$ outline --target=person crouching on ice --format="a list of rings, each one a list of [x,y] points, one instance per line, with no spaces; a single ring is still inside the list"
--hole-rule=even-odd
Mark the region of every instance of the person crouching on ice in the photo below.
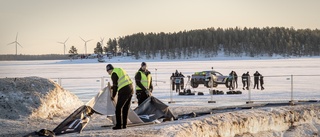
[[[111,90],[114,91],[112,93],[112,101],[118,92],[118,99],[116,104],[116,108],[115,112],[116,116],[116,126],[112,128],[115,130],[120,129],[125,129],[127,126],[127,122],[129,107],[130,109],[131,100],[133,93],[133,87],[132,82],[130,78],[127,74],[126,71],[121,68],[115,68],[110,64],[109,63],[106,67],[106,69],[109,75],[111,75],[111,77],[113,84],[111,85],[113,85]]]
[[[144,61],[143,63],[142,61],[140,69],[138,71],[135,76],[136,86],[136,94],[138,101],[138,105],[139,105],[147,99],[151,95],[153,88],[152,81],[152,77],[150,71],[147,70],[147,65]]]

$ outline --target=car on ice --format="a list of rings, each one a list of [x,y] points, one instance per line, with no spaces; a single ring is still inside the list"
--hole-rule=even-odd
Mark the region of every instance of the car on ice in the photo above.
[[[228,76],[225,76],[223,75],[219,72],[215,71],[211,70],[213,71],[208,71],[194,72],[196,73],[192,74],[191,81],[191,85],[193,88],[197,88],[199,85],[200,84],[204,84],[204,86],[208,88],[217,87],[219,83],[220,84],[225,84],[227,87],[227,82]]]

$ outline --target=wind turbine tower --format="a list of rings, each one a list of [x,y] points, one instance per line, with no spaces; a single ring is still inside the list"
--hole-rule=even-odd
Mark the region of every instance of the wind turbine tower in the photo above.
[[[15,42],[16,52],[16,56],[17,54],[17,46],[20,45],[18,46],[22,47],[18,41],[17,42],[18,34],[17,32],[16,38],[17,39],[13,42],[6,45],[14,44]]]
[[[91,41],[92,40],[94,39],[87,40],[87,41],[80,37],[85,43],[85,53],[87,56],[87,45],[86,47],[87,42]]]
[[[69,37],[63,42],[57,42],[64,45],[64,54],[65,56],[66,45],[64,44],[68,41]]]

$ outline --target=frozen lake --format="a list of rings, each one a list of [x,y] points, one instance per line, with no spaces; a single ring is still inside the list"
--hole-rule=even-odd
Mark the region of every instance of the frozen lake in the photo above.
[[[241,78],[238,79],[239,90],[244,93],[240,95],[209,95],[209,89],[202,85],[192,90],[198,92],[204,92],[203,96],[198,95],[192,96],[178,96],[176,92],[170,90],[170,76],[177,70],[186,76],[198,71],[209,70],[213,69],[227,76],[232,70],[237,72],[238,77],[249,70],[251,77],[255,71],[259,71],[264,77],[264,83],[265,90],[250,89],[251,95],[251,100],[259,102],[272,101],[289,101],[291,98],[291,75],[293,75],[293,96],[294,100],[320,100],[320,91],[318,87],[320,84],[320,58],[297,58],[295,59],[262,59],[250,60],[246,59],[242,60],[224,59],[200,61],[158,61],[160,60],[147,61],[148,69],[152,72],[154,89],[153,95],[166,103],[172,99],[175,103],[169,105],[189,105],[196,106],[209,105],[220,106],[245,104],[249,99],[249,90],[242,90]],[[105,85],[111,79],[105,70],[105,66],[109,63],[100,63],[94,59],[78,60],[71,61],[67,60],[61,61],[57,60],[53,61],[0,61],[0,78],[11,77],[20,77],[37,76],[51,79],[58,82],[60,77],[62,87],[76,94],[82,101],[86,102],[98,93],[101,87],[101,83]],[[142,62],[129,59],[121,58],[107,61],[115,67],[120,67],[126,70],[132,80],[141,63]],[[216,88],[225,92],[229,91],[224,85],[220,85]],[[218,102],[216,103],[208,104],[209,99]]]

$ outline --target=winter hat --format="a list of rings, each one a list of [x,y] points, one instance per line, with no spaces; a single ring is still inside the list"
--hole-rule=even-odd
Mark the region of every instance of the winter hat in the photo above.
[[[146,64],[147,63],[143,62],[141,63],[141,67],[146,66]]]
[[[106,67],[107,72],[108,71],[113,69],[115,68],[111,65],[113,64],[108,64]]]

